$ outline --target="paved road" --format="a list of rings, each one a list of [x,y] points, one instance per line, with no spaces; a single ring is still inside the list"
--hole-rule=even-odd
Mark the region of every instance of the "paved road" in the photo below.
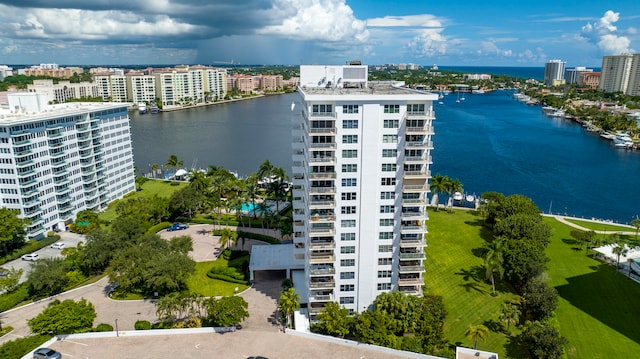
[[[11,269],[24,269],[23,274],[20,280],[20,283],[25,282],[30,271],[32,262],[19,259],[10,261],[1,266],[2,268]],[[62,237],[57,243],[64,243],[66,247],[76,247],[78,243],[84,241],[84,237],[85,236],[69,232],[62,232],[58,234]],[[33,253],[37,253],[41,259],[46,258],[62,257],[59,249],[53,249],[47,246]]]

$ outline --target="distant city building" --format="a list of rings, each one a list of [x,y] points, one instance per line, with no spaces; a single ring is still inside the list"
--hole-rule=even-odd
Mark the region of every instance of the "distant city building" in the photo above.
[[[20,69],[19,72],[27,76],[44,76],[60,78],[66,79],[70,78],[75,74],[79,75],[83,73],[83,69],[79,67],[70,67],[62,68],[55,64],[42,64],[38,65],[23,69]]]
[[[490,74],[463,74],[462,79],[463,77],[463,80],[471,81],[472,80],[491,80],[491,78],[492,78]]]
[[[5,78],[13,75],[13,70],[11,67],[4,65],[0,65],[0,81],[4,81]]]
[[[631,71],[633,56],[626,54],[621,55],[611,56],[604,56],[602,64],[600,81],[598,89],[607,92],[626,92],[629,82]]]
[[[128,102],[133,102],[134,104],[145,103],[152,103],[156,98],[156,84],[155,77],[145,75],[141,72],[135,71],[131,71],[125,75],[127,91],[127,98]]]
[[[561,60],[551,60],[545,64],[544,78],[544,82],[543,82],[545,86],[556,86],[564,84],[565,82],[564,78],[565,66],[566,63]]]
[[[601,76],[601,72],[579,72],[578,75],[577,82],[576,82],[578,86],[586,86],[592,89],[597,89],[599,85]]]
[[[579,74],[583,72],[593,72],[593,69],[589,69],[585,67],[576,67],[572,69],[567,69],[565,73],[565,80],[566,84],[572,84],[576,83],[577,85]]]
[[[361,65],[327,66],[300,66],[300,82],[299,93],[302,106],[293,129],[293,226],[294,257],[306,261],[302,283],[296,283],[296,290],[300,293],[312,319],[330,302],[336,302],[353,313],[368,309],[380,293],[394,291],[421,296],[424,283],[425,240],[431,157],[434,113],[432,101],[437,101],[437,95],[406,88],[402,82],[385,81],[377,82],[368,81],[368,67]]]
[[[47,96],[42,93],[8,93],[8,108],[0,109],[0,206],[19,210],[21,217],[28,218],[31,222],[27,229],[29,238],[41,238],[49,231],[63,228],[73,220],[78,212],[87,209],[98,211],[105,209],[111,201],[121,198],[128,193],[135,191],[135,180],[127,104],[109,103],[74,103],[47,105]]]
[[[52,81],[54,80],[46,79],[44,80],[34,80],[32,84],[28,84],[27,87],[28,92],[44,93],[47,97],[48,102],[53,103],[62,103],[72,99],[82,99],[100,97],[100,90],[98,85],[94,82],[71,83],[68,81],[60,81],[56,84]]]
[[[629,81],[626,93],[631,96],[640,96],[640,54],[633,54],[632,62],[630,70]]]

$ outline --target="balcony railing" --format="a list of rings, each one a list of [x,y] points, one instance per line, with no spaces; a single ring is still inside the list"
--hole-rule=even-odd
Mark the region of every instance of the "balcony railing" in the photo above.
[[[321,194],[334,193],[336,192],[336,188],[334,187],[310,187],[310,188],[309,192],[312,194]]]
[[[401,286],[406,286],[423,285],[425,280],[419,277],[418,277],[416,278],[399,278],[398,281],[398,285]]]
[[[333,296],[331,295],[310,295],[309,297],[309,301],[312,302],[326,302],[333,301]],[[318,313],[325,308],[316,308],[312,307],[309,309],[318,309],[317,313]]]
[[[410,248],[423,247],[427,244],[425,239],[401,239],[400,243],[400,247],[403,248]]]
[[[335,282],[334,280],[320,281],[313,281],[313,280],[309,282],[309,288],[314,289],[327,289],[334,288],[335,286]]]
[[[421,170],[419,171],[404,171],[403,175],[405,176],[403,177],[427,177],[430,175],[429,171],[425,170]]]
[[[425,253],[423,252],[419,252],[415,253],[400,253],[400,259],[403,260],[423,259],[425,259]]]
[[[309,163],[333,163],[336,161],[336,157],[312,157],[309,159]]]
[[[310,149],[328,149],[326,148],[335,149],[336,147],[336,143],[334,142],[330,142],[326,143],[310,143],[309,146]]]
[[[309,263],[333,263],[334,261],[334,256],[332,255],[315,255],[311,254],[309,257]]]
[[[425,269],[424,265],[402,265],[402,264],[398,266],[400,274],[401,273],[408,273],[419,272],[423,272],[426,270]]]
[[[324,241],[310,241],[309,245],[309,249],[313,250],[317,250],[334,249],[335,247],[335,242],[331,241],[330,242]]]
[[[336,177],[336,173],[334,172],[312,172],[310,173],[309,174],[309,179],[315,180],[326,179],[335,179]]]
[[[329,268],[310,268],[310,275],[331,275],[335,274],[335,268],[331,267]]]

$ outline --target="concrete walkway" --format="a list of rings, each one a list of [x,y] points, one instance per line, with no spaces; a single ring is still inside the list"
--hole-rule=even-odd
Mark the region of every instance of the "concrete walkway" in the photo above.
[[[574,228],[585,231],[591,231],[592,229],[584,227],[578,224],[569,221],[566,219],[575,219],[575,220],[591,222],[605,225],[609,224],[618,226],[625,227],[625,225],[613,223],[607,223],[605,222],[588,220],[580,218],[567,217],[559,215],[541,214],[547,217],[551,217],[562,223]],[[613,234],[617,233],[623,235],[631,235],[635,236],[636,234],[635,228],[629,226],[629,231],[615,231],[595,230],[593,231],[599,234]]]

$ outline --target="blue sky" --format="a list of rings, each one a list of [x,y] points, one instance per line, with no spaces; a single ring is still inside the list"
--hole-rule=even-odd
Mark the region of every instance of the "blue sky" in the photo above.
[[[197,64],[214,65],[229,62],[248,64],[337,64],[358,58],[366,64],[402,63],[433,64],[455,66],[541,66],[551,58],[567,61],[567,66],[600,66],[603,55],[640,52],[640,1],[625,0],[611,1],[540,0],[529,2],[495,0],[491,1],[338,0],[0,0],[0,64],[29,64],[48,63],[71,64]]]

